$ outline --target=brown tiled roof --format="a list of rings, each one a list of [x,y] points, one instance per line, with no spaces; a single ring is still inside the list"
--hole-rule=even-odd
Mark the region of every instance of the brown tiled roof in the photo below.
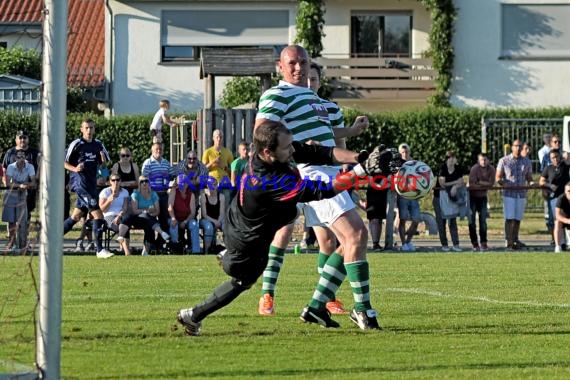
[[[98,86],[104,82],[104,40],[105,36],[104,23],[104,0],[69,0],[68,37],[68,83],[73,85],[90,86]],[[42,19],[43,0],[0,0],[0,23],[40,23]]]
[[[39,0],[0,0],[0,22],[5,23],[40,23],[42,19],[42,15],[43,1]]]

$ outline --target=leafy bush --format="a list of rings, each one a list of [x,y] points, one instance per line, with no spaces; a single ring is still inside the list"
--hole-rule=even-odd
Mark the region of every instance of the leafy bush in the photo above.
[[[110,119],[106,119],[101,116],[89,114],[72,113],[67,115],[66,134],[66,145],[80,136],[80,126],[83,118],[88,117],[94,120],[96,124],[96,137],[102,141],[110,153],[112,163],[117,162],[119,158],[119,151],[122,146],[128,146],[131,150],[133,155],[132,160],[140,165],[144,160],[150,156],[151,139],[149,128],[153,115],[120,116]],[[0,111],[0,148],[4,152],[14,145],[15,133],[18,129],[26,129],[30,135],[30,146],[40,146],[40,130],[39,115],[28,116],[12,112]],[[165,141],[169,141],[170,129],[164,128],[163,133]],[[164,157],[169,158],[169,145],[165,144]],[[190,114],[190,119],[196,116]]]
[[[233,108],[244,104],[253,103],[257,105],[257,103],[261,95],[261,81],[260,77],[234,77],[227,81],[220,97],[219,100],[220,105],[224,108]],[[279,78],[277,75],[272,75],[271,82],[272,86],[277,85]]]
[[[514,110],[502,109],[491,110],[473,109],[460,109],[437,107],[429,107],[422,110],[391,112],[368,115],[371,127],[359,137],[348,139],[347,144],[350,149],[369,149],[381,143],[391,146],[396,146],[401,143],[408,143],[412,151],[412,156],[425,162],[433,168],[439,168],[444,159],[446,151],[452,150],[456,152],[459,163],[465,167],[469,167],[475,163],[477,155],[481,148],[481,118],[561,118],[565,115],[570,115],[570,108],[563,109],[559,108]],[[354,109],[345,109],[345,125],[350,126],[359,113]]]
[[[38,80],[41,79],[41,57],[38,51],[32,49],[28,50],[24,49],[21,47],[8,48],[0,48],[0,74],[4,74],[19,75]]]
[[[325,23],[324,18],[325,11],[324,6],[324,2],[321,0],[300,0],[298,11],[296,18],[296,37],[295,42],[305,47],[310,57],[315,58],[320,56],[323,49],[322,39],[325,35],[323,29]]]

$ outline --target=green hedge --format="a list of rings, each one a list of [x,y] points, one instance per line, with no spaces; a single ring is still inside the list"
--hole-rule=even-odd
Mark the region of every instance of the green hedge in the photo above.
[[[420,110],[367,114],[371,124],[370,129],[361,136],[347,140],[350,150],[370,149],[381,143],[392,146],[405,142],[411,146],[413,157],[424,161],[434,168],[439,167],[447,150],[453,150],[457,153],[460,164],[466,167],[472,166],[481,145],[481,121],[482,117],[503,118],[561,118],[565,115],[570,115],[570,108],[555,108],[532,110],[509,110],[505,109],[491,110],[440,108],[433,107]],[[109,119],[99,116],[89,115],[97,124],[96,137],[102,140],[112,155],[112,161],[117,162],[120,147],[126,145],[133,151],[133,160],[139,164],[150,156],[150,141],[149,126],[153,115],[120,116]],[[32,146],[37,146],[39,142],[39,123],[38,116],[26,116],[11,112],[0,112],[0,146],[3,151],[14,145],[15,131],[19,129],[28,129]],[[82,114],[68,114],[66,142],[68,144],[80,135],[79,131],[81,120],[86,116]],[[346,126],[351,124],[359,113],[355,110],[344,109]],[[165,139],[169,140],[169,129],[165,128]],[[165,147],[165,157],[169,157],[168,143]],[[196,115],[189,115],[191,119]]]
[[[80,136],[80,126],[83,118],[88,117],[94,120],[96,124],[96,137],[102,141],[111,154],[111,159],[113,163],[119,160],[118,154],[121,147],[126,146],[130,148],[133,154],[133,161],[141,165],[144,160],[150,156],[151,139],[149,128],[153,115],[120,116],[109,119],[97,115],[77,114],[68,114],[66,126],[66,145]],[[0,146],[3,152],[14,145],[16,131],[20,129],[26,129],[30,135],[30,146],[39,146],[40,136],[39,115],[25,116],[17,113],[1,111],[0,116]],[[166,141],[169,141],[169,127],[163,130]],[[169,147],[166,143],[164,156],[169,158]]]
[[[348,149],[370,149],[381,143],[396,147],[399,143],[409,143],[414,158],[424,161],[433,168],[439,168],[444,159],[446,151],[452,150],[456,152],[460,164],[467,168],[473,165],[481,148],[481,121],[483,117],[488,118],[561,118],[566,115],[570,115],[570,108],[559,108],[514,110],[504,109],[487,110],[475,109],[461,109],[433,107],[420,110],[400,112],[386,112],[375,114],[367,114],[370,121],[370,129],[358,137],[347,140]],[[345,122],[347,126],[351,125],[358,114],[357,110],[345,109]],[[536,152],[540,147],[534,147]]]

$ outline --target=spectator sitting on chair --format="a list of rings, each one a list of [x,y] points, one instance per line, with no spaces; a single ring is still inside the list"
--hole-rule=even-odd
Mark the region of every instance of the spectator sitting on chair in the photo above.
[[[157,217],[160,211],[158,195],[150,189],[149,179],[145,176],[139,176],[139,190],[135,190],[131,196],[132,213],[119,227],[119,236],[125,238],[127,232],[130,227],[144,230],[144,245],[142,253],[143,256],[148,255],[152,247],[155,243],[155,239],[154,232],[158,233],[166,241],[170,240],[170,236],[162,230],[158,221]]]
[[[127,215],[129,207],[129,192],[121,187],[121,177],[115,173],[110,175],[110,187],[107,187],[102,190],[99,195],[99,206],[102,212],[108,228],[118,233],[122,219]],[[117,240],[126,257],[130,255],[129,238],[128,235],[123,237],[119,236]]]
[[[570,228],[570,181],[564,185],[564,192],[557,199],[555,210],[554,234],[555,244],[555,252],[557,253],[562,252],[561,243],[564,239],[563,235],[565,229]]]
[[[199,205],[200,188],[208,175],[208,168],[198,159],[197,154],[194,150],[188,150],[186,160],[181,160],[176,166],[176,170],[177,176],[183,175],[192,185],[193,189],[192,188],[196,203],[196,209],[198,209]]]
[[[216,231],[222,230],[222,225],[225,212],[225,195],[217,190],[218,183],[215,181],[205,188],[203,193],[200,195],[201,219],[198,226],[204,230],[204,253],[212,253],[212,246],[215,242],[215,237]]]
[[[138,165],[132,161],[132,155],[130,149],[127,147],[121,147],[119,155],[120,158],[118,162],[114,164],[111,170],[111,173],[118,174],[121,179],[121,187],[127,190],[130,196],[134,190],[138,189],[138,178],[140,174]]]
[[[200,254],[200,248],[199,227],[196,218],[196,203],[193,198],[194,198],[193,192],[189,189],[188,185],[184,180],[179,183],[178,178],[174,181],[174,186],[169,190],[168,211],[171,219],[170,224],[170,231],[171,243],[175,244],[179,243],[179,231],[182,231],[182,236],[184,236],[184,231],[188,230],[189,233],[190,247],[192,254]]]
[[[24,152],[18,152],[16,156],[17,160],[15,163],[9,164],[6,172],[8,192],[4,195],[4,207],[2,215],[2,221],[7,222],[9,231],[9,241],[6,249],[11,251],[13,248],[15,253],[25,253],[27,246],[27,233],[29,221],[27,211],[27,189],[35,187],[35,171],[33,165],[26,161],[26,156]]]
[[[159,211],[157,215],[160,225],[161,231],[169,231],[168,198],[168,189],[171,178],[172,179],[176,176],[176,172],[167,159],[163,158],[163,145],[159,143],[153,143],[151,150],[151,157],[145,160],[141,168],[142,175],[149,180],[150,189],[158,195],[159,203]],[[157,242],[157,244],[162,244],[161,237]]]

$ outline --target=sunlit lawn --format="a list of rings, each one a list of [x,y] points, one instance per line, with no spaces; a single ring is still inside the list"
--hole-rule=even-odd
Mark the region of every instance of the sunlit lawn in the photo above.
[[[64,257],[64,275],[61,371],[65,379],[171,379],[206,378],[210,379],[289,378],[315,379],[458,378],[518,379],[523,378],[568,378],[570,374],[570,300],[568,268],[570,264],[570,254],[532,253],[392,254],[370,254],[373,304],[381,313],[380,320],[385,329],[380,332],[362,332],[344,316],[337,316],[342,328],[331,330],[301,323],[297,315],[309,300],[316,278],[315,255],[287,255],[276,294],[276,317],[257,316],[258,286],[244,294],[233,303],[204,320],[202,337],[187,337],[175,322],[176,310],[201,301],[215,286],[226,278],[212,256],[115,257],[109,260],[98,260],[91,256]],[[35,295],[26,257],[0,257],[0,361],[5,365],[19,363],[31,368],[34,361],[34,328],[32,320]],[[349,285],[345,282],[338,293],[348,307],[352,304]],[[37,258],[33,258],[33,273],[37,272]]]

